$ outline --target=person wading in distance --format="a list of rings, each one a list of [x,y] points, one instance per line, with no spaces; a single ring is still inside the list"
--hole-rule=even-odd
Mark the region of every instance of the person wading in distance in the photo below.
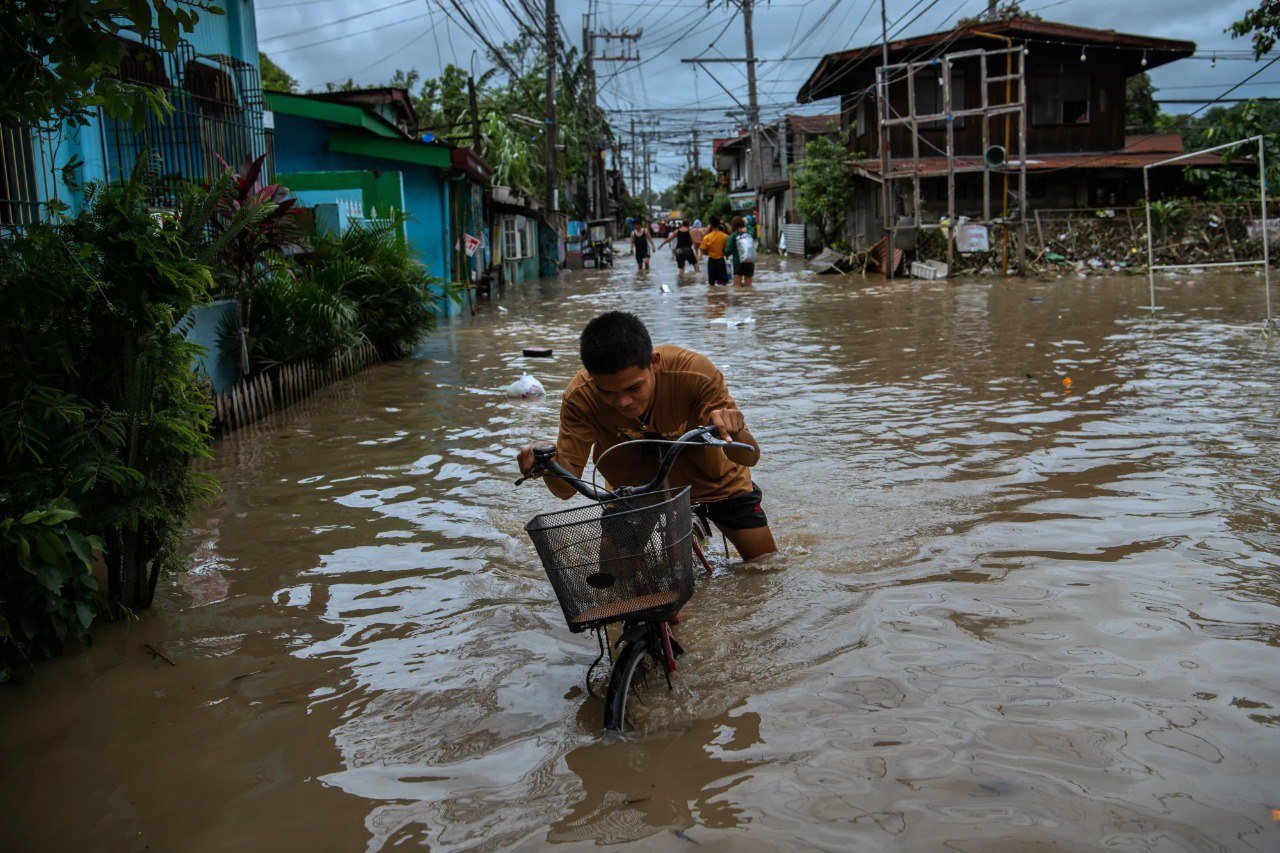
[[[729,275],[724,252],[729,238],[723,229],[720,217],[712,216],[709,221],[710,227],[702,239],[699,248],[707,260],[708,284],[712,286],[719,285],[729,285]]]
[[[686,263],[691,263],[696,274],[699,270],[698,255],[689,225],[682,220],[676,229],[658,246],[659,250],[671,242],[675,241],[674,255],[680,272],[683,273]]]
[[[745,285],[751,286],[754,274],[756,253],[755,239],[751,234],[743,217],[738,216],[732,219],[732,233],[725,248],[732,263],[733,282],[735,286]]]

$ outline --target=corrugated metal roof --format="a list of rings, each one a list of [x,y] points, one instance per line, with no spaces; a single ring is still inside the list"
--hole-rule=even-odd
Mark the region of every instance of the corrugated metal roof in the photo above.
[[[810,134],[827,132],[829,124],[839,128],[841,121],[841,115],[837,113],[818,115],[788,115],[787,119],[794,130]]]
[[[888,46],[891,63],[907,57],[918,59],[921,51],[944,44],[952,50],[959,50],[978,42],[986,46],[992,44],[974,33],[999,34],[1013,39],[1015,43],[1044,41],[1124,49],[1134,52],[1133,63],[1137,70],[1138,53],[1143,51],[1144,68],[1148,69],[1194,54],[1195,42],[1153,37],[1028,18],[1010,18],[996,21],[976,21],[952,29],[889,42]],[[851,67],[873,59],[878,66],[882,44],[875,43],[824,55],[798,93],[797,102],[806,103],[834,96],[855,88],[850,73]]]
[[[1026,168],[1029,173],[1074,169],[1139,169],[1169,158],[1171,151],[1135,151],[1126,149],[1122,151],[1099,153],[1029,155]],[[919,177],[937,177],[947,175],[947,158],[943,156],[919,158]],[[1223,161],[1218,154],[1201,154],[1181,160],[1169,168],[1223,166]],[[911,178],[915,172],[912,161],[904,158],[895,158],[891,163],[890,176],[894,179]],[[982,157],[968,156],[954,158],[956,172],[973,172],[983,170]],[[876,180],[882,175],[879,159],[865,159],[853,162],[855,168]],[[1242,158],[1225,165],[1240,166],[1251,166],[1253,161]],[[1011,158],[1008,168],[1017,172],[1017,163]]]

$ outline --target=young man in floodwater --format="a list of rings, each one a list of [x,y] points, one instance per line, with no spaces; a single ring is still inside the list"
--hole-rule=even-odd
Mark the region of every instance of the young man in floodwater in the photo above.
[[[696,427],[714,423],[723,438],[752,445],[753,451],[688,446],[677,458],[668,477],[670,487],[690,486],[692,502],[706,505],[709,517],[747,561],[777,551],[761,502],[762,492],[752,480],[750,469],[759,460],[760,450],[726,386],[722,375],[706,357],[674,345],[654,346],[643,322],[632,314],[616,311],[603,314],[589,322],[580,337],[580,356],[584,366],[563,392],[556,459],[575,476],[581,476],[589,456],[597,461],[608,448],[629,440],[644,438],[674,439]],[[614,487],[647,483],[657,469],[661,445],[634,445],[609,453],[599,471]],[[549,475],[543,479],[552,494],[566,500],[576,493],[570,485]],[[521,450],[517,461],[523,475],[534,465],[533,447],[549,442],[537,442]]]

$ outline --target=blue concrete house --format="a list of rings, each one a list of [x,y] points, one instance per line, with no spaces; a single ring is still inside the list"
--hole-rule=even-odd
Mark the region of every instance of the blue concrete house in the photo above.
[[[47,219],[55,206],[64,205],[73,213],[83,205],[85,188],[91,182],[118,182],[130,175],[140,156],[146,151],[150,203],[159,210],[172,206],[185,184],[210,182],[225,169],[220,160],[233,165],[271,152],[271,142],[260,81],[254,8],[251,2],[232,0],[223,15],[204,14],[172,51],[165,50],[155,38],[139,39],[126,33],[120,37],[129,44],[119,71],[122,80],[162,87],[175,111],[165,118],[149,117],[141,132],[135,132],[130,124],[99,116],[84,127],[39,128],[0,126],[0,227],[19,227]],[[238,378],[234,365],[217,355],[218,326],[233,311],[233,301],[222,299],[196,311],[181,324],[184,333],[209,350],[196,366],[208,375],[215,389],[225,391]],[[272,174],[269,155],[264,178]]]
[[[472,208],[470,188],[454,180],[460,173],[455,168],[457,149],[445,143],[414,138],[418,121],[407,90],[391,87],[303,95],[275,92],[265,94],[274,119],[277,179],[309,206],[338,203],[354,218],[387,219],[393,210],[409,215],[404,235],[433,275],[453,280],[467,280],[465,257],[458,258],[463,232],[471,223],[459,217],[459,208]],[[484,179],[482,161],[459,161],[478,180]]]
[[[158,208],[169,207],[184,183],[207,181],[222,171],[218,156],[232,164],[269,152],[269,133],[264,123],[264,104],[260,81],[254,8],[249,2],[230,2],[224,15],[201,15],[192,33],[185,34],[175,51],[165,51],[154,37],[143,40],[122,36],[130,45],[119,72],[123,80],[156,85],[164,89],[175,112],[166,118],[151,117],[140,134],[127,123],[100,117],[81,128],[0,128],[0,227],[22,225],[48,217],[51,201],[64,204],[74,211],[82,204],[85,185],[92,181],[118,181],[129,175],[142,151],[149,151],[153,204]]]

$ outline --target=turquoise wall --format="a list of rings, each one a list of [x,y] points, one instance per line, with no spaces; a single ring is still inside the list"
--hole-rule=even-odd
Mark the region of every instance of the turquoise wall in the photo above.
[[[64,126],[53,136],[45,138],[46,156],[42,167],[49,180],[38,182],[42,201],[58,200],[76,210],[83,206],[84,186],[90,182],[106,180],[119,165],[109,162],[108,140],[112,133],[111,124],[98,116],[83,127]],[[226,0],[224,15],[201,14],[192,32],[180,36],[192,45],[196,54],[225,55],[256,65],[258,60],[256,21],[252,0]],[[168,53],[165,71],[171,81],[181,82],[183,71]],[[68,183],[60,167],[77,160],[83,161],[79,168],[72,170]],[[217,63],[209,60],[211,67],[218,67]],[[123,164],[126,171],[133,163]],[[179,5],[169,0],[168,6]],[[193,129],[193,137],[199,133]]]
[[[410,220],[406,225],[406,238],[433,275],[451,278],[451,250],[453,238],[449,215],[449,182],[441,169],[398,161],[327,150],[329,126],[317,120],[275,113],[275,157],[277,173],[293,172],[362,170],[369,171],[398,171],[402,173],[405,204]]]
[[[195,307],[179,325],[179,329],[188,340],[203,347],[206,352],[195,360],[193,367],[198,373],[208,376],[215,391],[219,393],[227,393],[238,379],[238,370],[236,362],[236,353],[224,353],[220,345],[221,329],[224,322],[234,325],[236,321],[236,301],[231,299],[215,300],[211,305]]]

